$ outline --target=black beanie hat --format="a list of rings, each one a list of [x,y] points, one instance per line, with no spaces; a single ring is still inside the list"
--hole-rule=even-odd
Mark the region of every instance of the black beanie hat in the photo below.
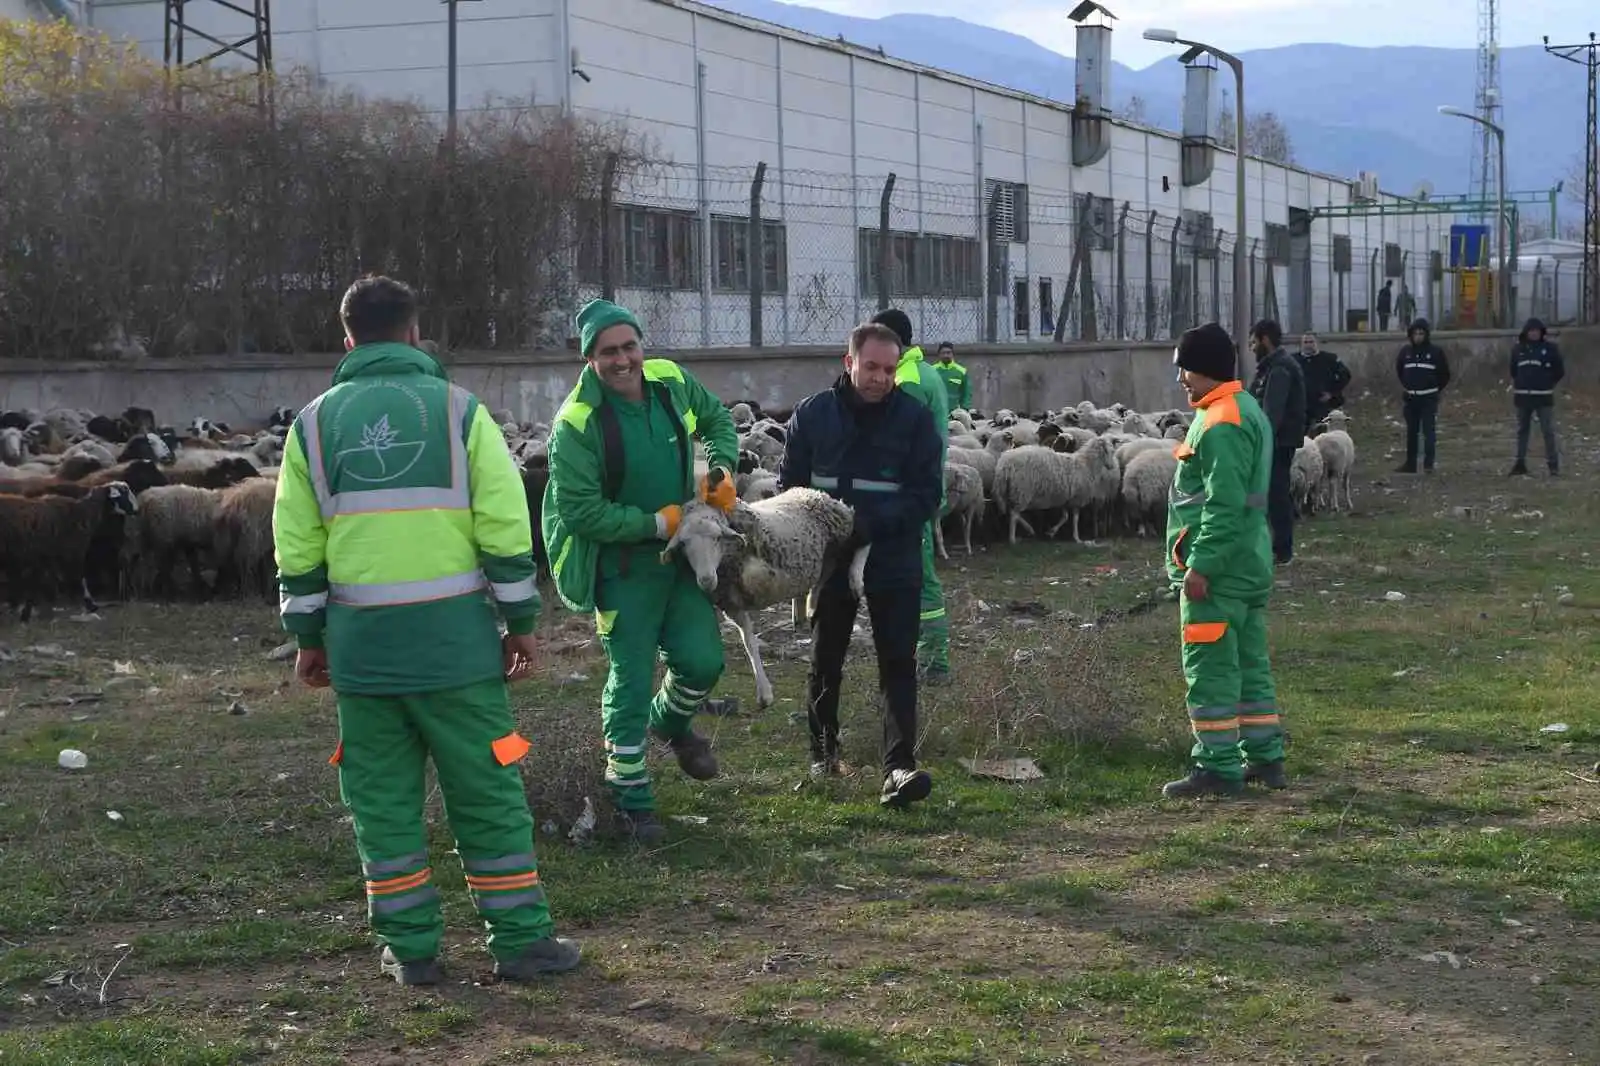
[[[1208,323],[1184,331],[1174,351],[1174,362],[1179,368],[1203,375],[1215,381],[1223,382],[1235,379],[1235,352],[1233,343],[1226,330],[1217,323]]]
[[[872,318],[871,322],[886,326],[898,335],[903,348],[909,348],[912,343],[912,327],[909,318],[905,312],[897,308],[890,308],[880,312]]]

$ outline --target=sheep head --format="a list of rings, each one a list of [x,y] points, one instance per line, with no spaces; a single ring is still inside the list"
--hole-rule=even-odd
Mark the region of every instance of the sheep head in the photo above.
[[[683,507],[678,527],[660,554],[662,562],[668,562],[675,551],[680,551],[690,567],[700,588],[708,594],[717,590],[718,572],[726,551],[735,544],[742,546],[747,542],[745,536],[731,527],[726,516],[715,506],[698,501],[693,501]]]

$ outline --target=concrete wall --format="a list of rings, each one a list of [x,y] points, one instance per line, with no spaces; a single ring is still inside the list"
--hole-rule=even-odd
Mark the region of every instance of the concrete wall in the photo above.
[[[70,407],[113,413],[131,404],[152,408],[163,422],[178,424],[201,415],[239,425],[260,424],[276,405],[301,406],[327,387],[335,356],[309,356],[200,360],[168,363],[43,365],[0,364],[0,409]],[[1054,408],[1086,399],[1103,404],[1120,401],[1142,410],[1166,409],[1183,403],[1174,381],[1170,343],[1113,346],[968,346],[959,352],[973,379],[975,404],[985,411],[1007,406],[1023,412]],[[724,400],[752,399],[768,407],[786,407],[830,384],[841,368],[838,349],[805,348],[779,351],[715,350],[674,354]],[[572,352],[530,352],[520,356],[459,354],[448,362],[453,378],[478,394],[492,409],[510,409],[522,420],[548,421],[571,388],[579,363]],[[1469,387],[1503,380],[1511,335],[1498,332],[1438,334],[1460,383]],[[1323,347],[1338,353],[1353,370],[1355,390],[1369,387],[1381,394],[1393,390],[1393,357],[1402,340],[1399,334],[1326,336]],[[1555,333],[1566,352],[1572,383],[1600,383],[1600,329]]]

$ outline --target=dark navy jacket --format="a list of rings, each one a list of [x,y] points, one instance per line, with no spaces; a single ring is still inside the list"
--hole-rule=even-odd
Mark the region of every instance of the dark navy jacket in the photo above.
[[[1512,353],[1510,367],[1516,405],[1528,407],[1547,406],[1553,404],[1555,386],[1564,378],[1564,361],[1558,347],[1546,337],[1537,343],[1529,341],[1528,336],[1534,329],[1544,333],[1544,324],[1537,319],[1530,319],[1521,332],[1518,343]]]
[[[1420,330],[1423,334],[1422,344],[1407,343],[1396,357],[1396,373],[1402,388],[1408,398],[1436,397],[1448,386],[1451,376],[1450,366],[1444,352],[1431,341],[1431,328],[1426,319],[1419,318],[1411,324],[1407,334]]]
[[[832,388],[811,396],[796,407],[788,424],[785,451],[778,474],[778,488],[813,487],[843,501],[855,509],[857,537],[872,545],[865,573],[865,591],[920,586],[922,579],[921,530],[938,512],[943,490],[941,443],[928,408],[896,387],[880,404],[866,406],[843,376]],[[834,580],[845,577],[842,566]]]

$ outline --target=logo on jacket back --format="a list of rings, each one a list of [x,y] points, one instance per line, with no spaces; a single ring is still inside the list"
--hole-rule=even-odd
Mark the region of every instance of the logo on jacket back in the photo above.
[[[334,412],[334,457],[342,473],[353,480],[368,484],[383,484],[399,480],[414,468],[426,453],[429,418],[425,401],[412,389],[396,383],[378,383],[367,388],[351,391],[350,401]],[[356,444],[346,443],[351,435],[339,430],[348,412],[351,424],[359,418],[360,430]],[[377,394],[391,390],[401,392],[406,403],[396,407],[384,404]]]

